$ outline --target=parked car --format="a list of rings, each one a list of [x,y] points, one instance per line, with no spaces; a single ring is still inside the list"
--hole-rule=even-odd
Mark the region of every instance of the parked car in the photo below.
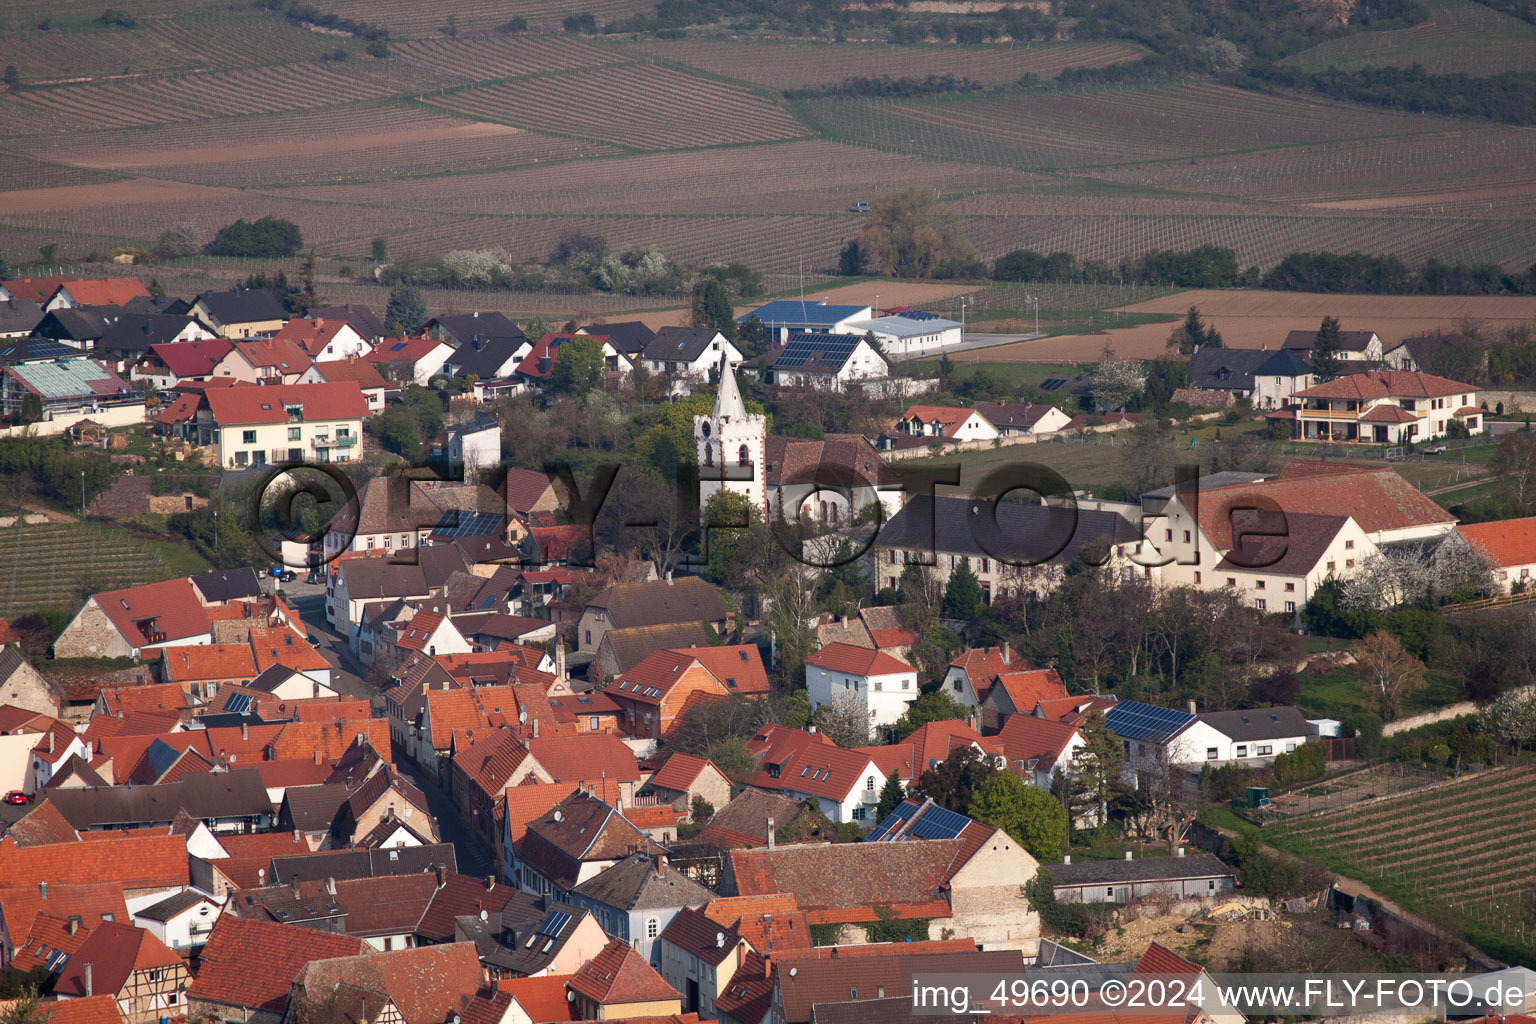
[[[274,573],[275,578],[282,582],[291,582],[297,579],[297,573],[290,569],[282,569],[281,571]]]
[[[849,212],[860,213],[868,213],[871,209],[869,201],[853,201],[849,208]]]
[[[29,802],[29,798],[26,793],[19,791],[9,791],[5,797],[5,803],[12,805],[24,805]]]

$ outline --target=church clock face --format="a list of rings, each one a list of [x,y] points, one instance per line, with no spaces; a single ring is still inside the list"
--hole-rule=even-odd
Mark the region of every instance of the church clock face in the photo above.
[[[703,423],[701,428],[703,436],[709,437],[711,433],[711,424],[707,421]]]

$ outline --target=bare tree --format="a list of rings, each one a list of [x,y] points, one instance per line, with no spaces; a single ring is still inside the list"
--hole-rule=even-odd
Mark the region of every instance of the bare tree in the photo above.
[[[1395,718],[1405,698],[1425,685],[1424,667],[1418,659],[1404,649],[1396,637],[1379,629],[1365,638],[1355,649],[1357,664],[1360,668],[1362,680],[1368,685],[1368,701],[1385,720]]]
[[[814,724],[838,746],[848,748],[862,746],[869,744],[870,731],[868,716],[864,703],[850,689],[835,695],[831,702],[818,708],[813,717]]]
[[[1156,754],[1150,765],[1137,768],[1137,788],[1128,797],[1126,823],[1145,842],[1164,842],[1172,855],[1185,840],[1199,810],[1198,789],[1188,785],[1187,772],[1169,760],[1165,746],[1158,744],[1154,746]]]

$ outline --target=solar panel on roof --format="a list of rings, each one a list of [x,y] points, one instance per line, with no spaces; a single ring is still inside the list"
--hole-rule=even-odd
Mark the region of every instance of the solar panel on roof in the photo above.
[[[1185,712],[1149,705],[1134,701],[1123,701],[1118,703],[1106,713],[1106,725],[1120,738],[1130,740],[1161,740],[1174,733],[1194,717]]]
[[[899,313],[895,315],[908,319],[918,321],[924,321],[942,319],[939,315],[931,312],[911,310]]]
[[[1067,378],[1051,377],[1044,380],[1040,385],[1041,390],[1046,391],[1056,391],[1069,382]]]
[[[572,915],[566,911],[550,911],[538,928],[536,934],[550,936],[558,936],[570,920]]]
[[[494,513],[466,512],[455,509],[449,509],[433,529],[433,536],[441,538],[457,538],[491,536],[499,533],[502,517]]]
[[[878,824],[865,841],[882,841],[897,830],[917,812],[918,806],[904,802],[899,805]]]
[[[225,710],[234,713],[244,713],[251,707],[252,700],[249,694],[234,694],[227,701],[225,705]]]
[[[968,817],[941,807],[930,806],[913,824],[906,835],[923,839],[941,839],[957,837],[971,821]]]

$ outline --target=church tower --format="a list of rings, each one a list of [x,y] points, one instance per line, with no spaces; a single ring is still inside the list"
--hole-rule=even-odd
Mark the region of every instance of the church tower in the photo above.
[[[748,413],[729,363],[722,357],[716,401],[711,415],[694,417],[694,433],[699,474],[701,510],[714,493],[722,489],[745,495],[763,514],[767,515],[765,470],[766,416]]]

